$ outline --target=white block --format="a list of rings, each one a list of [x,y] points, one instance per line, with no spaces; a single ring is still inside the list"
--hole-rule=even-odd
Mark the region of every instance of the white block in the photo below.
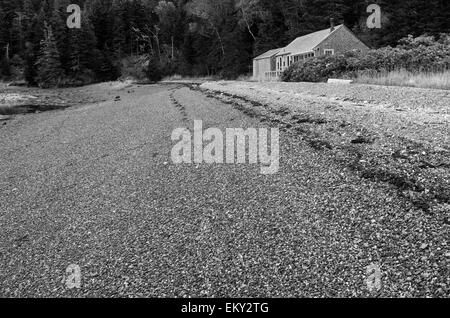
[[[353,82],[353,80],[336,79],[328,79],[328,84],[352,84]]]

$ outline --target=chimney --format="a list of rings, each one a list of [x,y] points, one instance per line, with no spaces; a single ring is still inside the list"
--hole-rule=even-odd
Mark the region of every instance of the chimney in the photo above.
[[[335,29],[335,23],[334,18],[330,18],[330,23],[331,27],[330,29],[330,33],[334,31]]]

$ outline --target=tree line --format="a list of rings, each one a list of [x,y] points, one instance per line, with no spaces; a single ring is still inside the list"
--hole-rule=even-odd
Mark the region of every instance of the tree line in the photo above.
[[[449,0],[230,0],[176,0],[170,1],[148,0],[0,0],[0,71],[2,77],[12,77],[17,71],[31,84],[44,86],[85,84],[91,82],[117,79],[122,73],[121,60],[131,56],[143,57],[150,68],[159,70],[160,76],[173,74],[190,75],[213,75],[230,78],[249,73],[253,57],[270,49],[284,46],[296,37],[329,27],[330,18],[334,18],[337,23],[344,23],[358,35],[365,43],[374,48],[397,44],[398,40],[409,35],[418,36],[424,34],[437,36],[442,33],[450,33]],[[366,25],[367,16],[366,7],[372,3],[378,3],[382,9],[382,29],[369,30]],[[82,24],[80,29],[69,29],[66,24],[68,4],[78,4],[82,9]]]

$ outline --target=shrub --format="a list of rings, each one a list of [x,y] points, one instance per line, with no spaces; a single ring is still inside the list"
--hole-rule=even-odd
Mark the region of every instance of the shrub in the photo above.
[[[121,78],[124,79],[145,80],[147,76],[147,71],[146,67],[148,62],[148,57],[144,56],[133,56],[131,57],[127,57],[121,60],[120,66]]]
[[[179,71],[183,71],[183,62],[180,57],[177,55],[173,58],[166,56],[161,56],[161,58],[151,57],[148,62],[148,66],[146,68],[146,74],[148,79],[153,82],[157,82],[166,77],[169,77],[176,74],[180,74],[185,75],[185,73]]]
[[[59,81],[58,86],[61,87],[75,87],[87,85],[97,82],[95,80],[95,75],[93,71],[88,69],[84,69],[75,73],[70,76],[65,76]]]
[[[156,82],[160,81],[163,77],[163,71],[161,63],[155,58],[151,57],[148,63],[148,65],[146,69],[146,75],[148,80],[152,82]]]
[[[359,55],[355,52],[351,51],[344,54],[333,56],[326,56],[318,57],[302,62],[297,63],[288,68],[282,75],[282,81],[297,81],[318,82],[323,81],[331,77],[348,77],[357,71],[359,62]]]
[[[121,73],[120,67],[112,60],[108,54],[101,53],[99,56],[99,64],[96,70],[95,71],[97,79],[97,80],[102,81],[111,81],[116,80],[120,77]]]

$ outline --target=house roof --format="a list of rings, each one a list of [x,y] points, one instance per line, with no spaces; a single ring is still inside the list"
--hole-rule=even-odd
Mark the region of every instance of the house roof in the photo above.
[[[332,34],[342,27],[344,26],[342,24],[335,27],[334,31],[330,32],[330,28],[312,33],[304,36],[298,37],[276,55],[279,56],[286,54],[298,54],[310,52]]]
[[[281,49],[282,48],[280,48],[276,49],[270,50],[254,58],[254,60],[258,60],[268,58],[270,58],[276,55]]]

